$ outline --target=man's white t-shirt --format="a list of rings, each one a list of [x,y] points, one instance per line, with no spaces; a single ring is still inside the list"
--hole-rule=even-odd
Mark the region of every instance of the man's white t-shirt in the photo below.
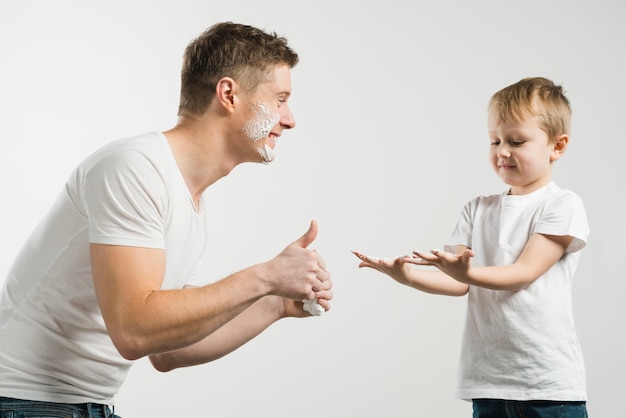
[[[201,277],[201,260],[206,256],[208,216],[203,198],[196,209],[164,134],[154,132],[139,136],[116,141],[95,152],[75,169],[55,203],[27,240],[10,270],[0,297],[0,396],[24,399],[68,403],[94,402],[111,404],[132,363],[121,357],[109,337],[97,302],[91,273],[89,243],[144,247],[163,249],[166,255],[166,270],[162,289],[180,288],[187,284],[194,285],[204,284],[206,277]]]
[[[527,287],[518,291],[502,291],[470,286],[465,329],[463,338],[456,396],[462,399],[552,400],[569,401],[586,401],[586,377],[581,348],[574,326],[572,306],[572,284],[581,249],[585,246],[589,230],[585,210],[579,197],[571,191],[560,189],[554,182],[528,195],[498,195],[476,198],[466,204],[445,249],[454,253],[456,245],[466,245],[476,252],[472,262],[476,266],[506,265],[515,263],[532,234],[537,234],[574,237],[563,257],[543,275]]]

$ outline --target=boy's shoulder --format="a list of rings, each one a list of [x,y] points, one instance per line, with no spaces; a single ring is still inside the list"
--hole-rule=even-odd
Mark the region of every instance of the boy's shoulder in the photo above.
[[[546,187],[547,191],[545,199],[551,202],[567,202],[573,204],[582,204],[582,199],[577,193],[570,189],[566,189],[559,187],[556,183],[552,182]]]
[[[507,194],[507,192],[503,192],[496,194],[488,194],[480,195],[476,196],[468,201],[466,205],[489,205],[500,202]]]
[[[532,200],[551,200],[563,198],[564,199],[572,198],[581,200],[580,196],[577,193],[570,189],[566,189],[562,188],[553,181],[547,185],[540,189],[528,195],[520,195],[512,196],[508,194],[508,191],[501,192],[496,194],[491,194],[479,195],[468,201],[470,202],[487,204],[500,201],[504,199],[513,199],[518,198]]]

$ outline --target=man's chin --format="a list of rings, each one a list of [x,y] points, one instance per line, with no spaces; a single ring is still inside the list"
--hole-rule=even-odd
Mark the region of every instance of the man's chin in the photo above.
[[[265,144],[263,147],[258,149],[258,153],[259,153],[263,160],[263,163],[268,164],[274,160],[275,156],[274,151],[269,145]]]

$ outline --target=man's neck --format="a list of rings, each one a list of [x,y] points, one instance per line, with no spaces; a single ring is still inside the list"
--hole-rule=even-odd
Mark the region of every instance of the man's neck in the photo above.
[[[168,141],[175,160],[193,199],[197,203],[204,190],[221,178],[229,174],[238,162],[231,157],[225,141],[219,130],[201,129],[199,121],[185,122],[180,121],[175,127],[163,133]]]

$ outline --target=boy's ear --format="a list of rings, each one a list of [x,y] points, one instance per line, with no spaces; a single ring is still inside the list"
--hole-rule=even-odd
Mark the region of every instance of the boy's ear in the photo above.
[[[569,140],[569,136],[566,134],[561,134],[553,144],[551,153],[550,158],[551,162],[558,160],[564,153],[568,145]]]

